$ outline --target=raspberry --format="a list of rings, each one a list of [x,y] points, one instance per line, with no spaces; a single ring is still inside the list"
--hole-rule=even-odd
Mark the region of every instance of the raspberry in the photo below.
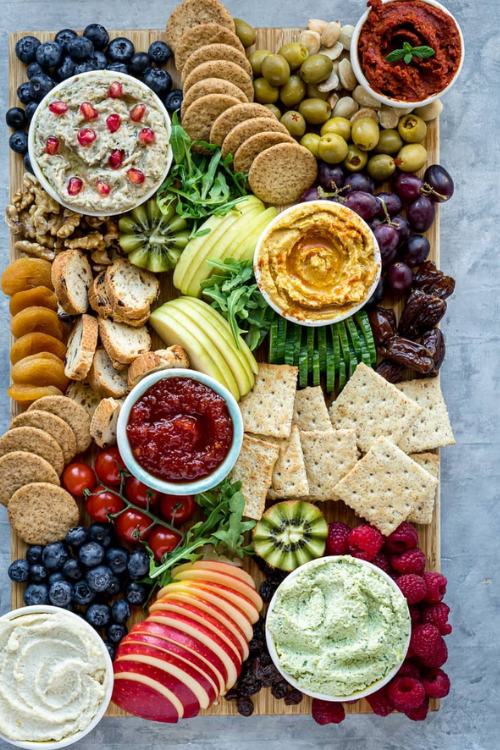
[[[345,717],[345,711],[342,703],[338,703],[314,698],[312,701],[312,717],[317,723],[323,725],[332,723],[337,724],[341,723]]]
[[[388,697],[393,706],[398,710],[404,712],[417,708],[424,702],[426,695],[424,687],[421,681],[413,677],[407,676],[396,676],[389,684],[387,690]]]
[[[427,623],[415,625],[411,634],[410,646],[411,653],[419,659],[425,666],[433,668],[441,666],[447,660],[447,648],[443,638],[435,625]]]
[[[428,699],[426,698],[423,702],[418,708],[409,710],[404,712],[407,717],[414,721],[422,721],[426,719],[428,713],[429,707]]]
[[[393,569],[399,573],[405,574],[407,573],[422,574],[425,568],[426,559],[424,553],[419,549],[413,549],[390,557],[390,562]]]
[[[405,521],[398,526],[387,538],[385,544],[386,549],[391,553],[398,554],[408,550],[416,548],[418,545],[418,534],[416,528],[410,523]]]
[[[397,578],[396,582],[406,599],[409,605],[414,605],[421,601],[425,598],[427,591],[425,581],[421,576],[414,574],[404,574]]]
[[[421,622],[422,622],[422,612],[420,608],[416,606],[409,606],[410,618],[411,618],[412,626]]]
[[[387,557],[383,552],[379,552],[373,559],[371,562],[378,567],[388,574],[390,574],[390,570],[391,570],[389,561]]]
[[[452,626],[448,622],[448,617],[450,610],[449,606],[442,602],[438,602],[424,608],[422,614],[422,621],[426,623],[431,623],[437,627],[441,635],[449,635],[452,631]]]
[[[424,577],[427,587],[427,594],[425,598],[426,601],[432,603],[437,603],[441,601],[446,593],[447,581],[446,577],[437,571],[433,571],[424,573]]]
[[[328,525],[328,537],[327,535],[325,554],[328,555],[343,555],[348,553],[348,544],[347,540],[351,530],[349,526],[341,522],[333,522]]]
[[[416,663],[410,659],[405,659],[400,669],[397,674],[397,676],[405,676],[414,678],[420,680],[421,676],[420,669]]]
[[[442,669],[432,669],[427,671],[422,679],[422,683],[429,698],[434,698],[438,699],[446,697],[449,693],[450,689],[450,680],[447,674]]]
[[[394,709],[387,695],[387,689],[385,687],[378,690],[371,695],[367,696],[367,700],[372,709],[373,713],[380,716],[386,716],[393,712]]]
[[[349,552],[353,556],[360,559],[368,561],[372,561],[379,552],[383,544],[384,539],[381,533],[375,528],[367,524],[363,524],[356,527],[351,530],[348,539]]]

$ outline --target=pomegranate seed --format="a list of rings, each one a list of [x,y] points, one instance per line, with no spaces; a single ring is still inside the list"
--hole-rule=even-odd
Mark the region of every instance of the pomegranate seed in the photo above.
[[[130,168],[127,172],[127,176],[130,182],[138,185],[143,183],[145,179],[145,175],[141,170],[134,168]]]
[[[53,155],[57,153],[59,148],[59,141],[57,137],[54,136],[50,136],[47,138],[45,152],[48,154]]]
[[[67,189],[69,194],[73,196],[78,194],[82,190],[83,186],[83,182],[80,178],[76,177],[71,177],[69,180]]]
[[[141,121],[143,117],[147,107],[143,104],[136,104],[130,112],[130,119],[135,122]]]
[[[96,186],[98,191],[101,195],[106,196],[110,194],[111,190],[110,186],[108,184],[101,180],[97,180]]]
[[[97,119],[98,115],[98,112],[93,106],[90,102],[83,102],[80,106],[80,111],[85,120],[89,121]]]
[[[120,127],[121,123],[121,119],[120,115],[114,113],[109,115],[106,119],[106,123],[108,130],[112,133],[117,131]]]
[[[60,116],[67,112],[68,108],[67,104],[60,100],[53,100],[49,105],[49,110],[57,116]]]
[[[108,91],[108,95],[112,98],[119,98],[122,96],[123,90],[122,84],[116,81],[110,84]]]
[[[145,145],[149,145],[155,141],[155,132],[151,129],[146,127],[140,130],[138,138],[140,142]]]
[[[83,128],[78,132],[77,137],[80,145],[85,147],[89,146],[96,140],[97,136],[95,130],[88,128]]]
[[[122,165],[124,157],[124,151],[119,149],[114,149],[111,153],[108,159],[108,165],[113,169],[118,169]]]

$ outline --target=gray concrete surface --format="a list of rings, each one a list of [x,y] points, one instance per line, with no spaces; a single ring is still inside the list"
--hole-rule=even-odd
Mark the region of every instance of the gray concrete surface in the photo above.
[[[500,747],[500,729],[498,721],[500,644],[499,633],[499,477],[500,314],[498,230],[500,219],[498,180],[500,148],[494,127],[500,116],[499,88],[500,60],[499,0],[455,0],[447,3],[463,27],[468,52],[460,81],[446,98],[442,122],[442,163],[454,174],[457,195],[442,211],[442,267],[457,278],[457,288],[444,323],[448,354],[443,370],[443,386],[456,433],[457,446],[443,451],[442,488],[442,567],[449,580],[447,600],[451,606],[454,633],[448,640],[450,658],[446,668],[452,678],[452,692],[439,712],[420,725],[401,717],[349,717],[340,727],[318,727],[309,717],[221,718],[197,719],[174,726],[147,723],[136,719],[104,720],[93,734],[78,745],[81,750],[97,747],[108,750],[140,744],[153,750],[166,747],[188,750],[269,750],[341,747],[345,750],[400,750],[493,750]],[[174,1],[127,2],[123,0],[12,0],[2,7],[0,75],[4,108],[7,88],[7,32],[24,29],[55,29],[98,21],[109,27],[161,27]],[[362,0],[316,0],[306,5],[278,0],[226,0],[232,12],[256,25],[303,25],[309,16],[339,18],[344,22],[354,22],[364,9]],[[8,382],[8,311],[5,298],[1,302],[0,429],[6,428],[9,408],[5,392]],[[6,572],[9,559],[8,526],[3,508],[0,514],[0,612],[9,610],[9,588]],[[0,140],[2,173],[0,184],[2,211],[7,198],[7,132]],[[2,263],[7,263],[7,235],[2,225],[1,243]]]

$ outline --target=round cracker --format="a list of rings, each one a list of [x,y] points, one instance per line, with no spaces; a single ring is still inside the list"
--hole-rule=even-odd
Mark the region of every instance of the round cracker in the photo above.
[[[215,43],[219,43],[231,46],[244,54],[245,50],[237,35],[229,29],[212,22],[213,23],[204,23],[190,29],[184,33],[176,46],[175,53],[175,63],[177,70],[182,71],[188,57],[200,47]]]
[[[237,150],[234,156],[233,166],[235,172],[241,172],[248,173],[254,160],[259,153],[277,144],[286,142],[290,143],[295,141],[289,134],[279,132],[268,132],[259,133],[247,138]]]
[[[211,94],[202,97],[193,102],[187,109],[182,120],[182,125],[192,140],[208,140],[212,123],[217,116],[223,111],[229,107],[233,106],[238,100],[230,96],[219,94]]]
[[[176,6],[170,16],[166,26],[166,41],[174,50],[185,32],[195,27],[208,23],[215,23],[234,32],[235,26],[232,16],[229,12],[219,0],[183,0],[180,4]]]
[[[47,411],[58,416],[68,424],[75,434],[78,453],[83,452],[88,448],[91,442],[90,429],[90,418],[87,412],[81,405],[69,398],[64,396],[46,396],[34,402],[28,409],[28,412],[39,408],[43,411]]]
[[[220,146],[229,132],[240,123],[253,118],[260,118],[264,117],[275,120],[276,118],[272,112],[262,104],[254,103],[247,103],[234,106],[222,113],[215,121],[212,126],[210,134],[210,142]]]
[[[63,539],[70,528],[76,526],[79,521],[79,511],[78,506],[73,497],[65,490],[52,484],[40,481],[24,485],[13,494],[9,503],[8,512],[10,521],[17,534],[28,544],[44,545]]]
[[[60,484],[58,475],[52,466],[44,459],[36,454],[20,451],[15,451],[0,457],[0,502],[7,506],[13,494],[21,487],[30,483],[38,481],[49,483],[55,486]]]
[[[281,143],[265,150],[254,159],[249,174],[249,185],[254,194],[266,203],[280,206],[295,202],[299,199],[303,192],[311,187],[317,176],[317,162],[314,156],[304,147],[296,143]]]
[[[222,156],[225,157],[229,154],[235,154],[244,141],[255,134],[265,132],[279,132],[285,134],[289,134],[287,128],[276,119],[262,118],[258,117],[253,119],[245,121],[233,127],[225,138],[222,145]]]
[[[248,59],[244,53],[230,45],[217,43],[201,46],[188,57],[182,70],[182,83],[187,77],[198,65],[208,61],[227,60],[237,64],[252,77],[252,68]]]
[[[75,455],[77,451],[75,434],[66,422],[62,419],[54,414],[44,411],[36,409],[32,411],[27,411],[16,416],[11,424],[11,429],[14,428],[27,426],[36,427],[50,434],[56,441],[60,447],[63,453],[65,463],[68,463]]]
[[[64,467],[64,456],[61,448],[55,439],[47,432],[37,427],[27,426],[21,426],[9,430],[4,435],[0,437],[0,456],[17,451],[24,451],[29,453],[33,453],[43,458],[51,464],[58,475],[62,474]]]
[[[185,95],[194,84],[208,78],[221,78],[234,84],[243,91],[249,101],[253,101],[254,93],[252,79],[244,70],[235,63],[223,60],[202,63],[192,70],[185,80],[183,88]]]
[[[200,81],[192,86],[183,100],[181,107],[181,118],[184,117],[184,113],[192,103],[203,96],[211,94],[222,94],[234,97],[237,101],[246,102],[247,100],[245,94],[235,85],[223,79],[217,78],[210,78],[203,81]]]

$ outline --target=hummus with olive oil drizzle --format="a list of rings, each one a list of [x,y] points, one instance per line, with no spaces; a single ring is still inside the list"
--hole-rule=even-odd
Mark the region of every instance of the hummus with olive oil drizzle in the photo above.
[[[283,315],[302,321],[329,321],[343,317],[365,300],[379,271],[379,263],[376,257],[376,243],[370,229],[360,217],[351,210],[337,203],[325,201],[300,203],[280,215],[265,232],[256,256],[256,270],[259,287],[269,298],[273,306]]]

